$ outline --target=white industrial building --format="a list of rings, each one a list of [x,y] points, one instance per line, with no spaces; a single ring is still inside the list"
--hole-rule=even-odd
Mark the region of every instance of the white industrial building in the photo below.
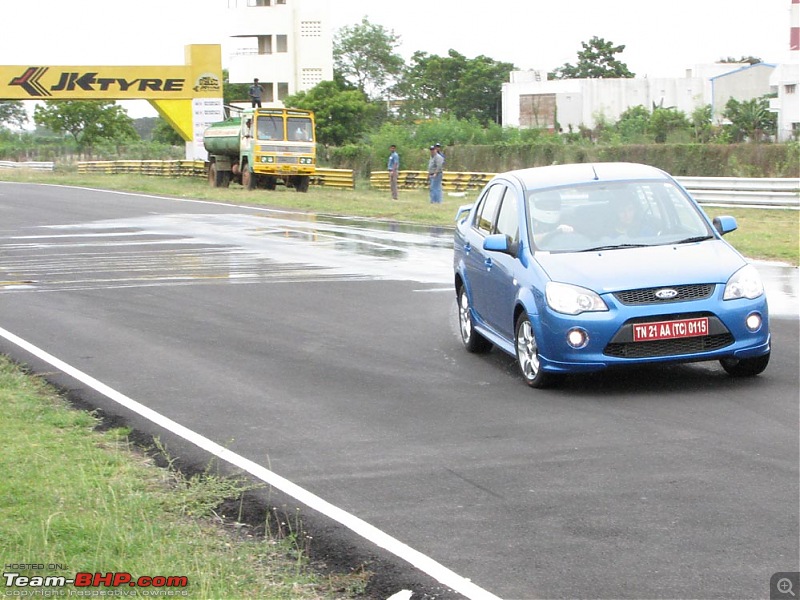
[[[755,65],[730,63],[697,66],[681,78],[581,79],[548,80],[544,70],[513,71],[502,89],[502,115],[504,127],[541,128],[551,131],[577,131],[581,126],[592,129],[602,120],[613,123],[629,108],[640,105],[650,110],[655,106],[675,108],[690,116],[695,109],[707,105],[712,105],[712,121],[720,123],[729,98],[745,101],[771,94],[770,109],[777,114],[778,141],[794,140],[800,133],[800,0],[791,0],[790,42],[785,63],[777,64],[760,63]]]
[[[712,120],[716,123],[721,122],[726,103],[730,98],[745,101],[774,93],[778,96],[769,106],[779,114],[779,139],[791,139],[793,129],[800,126],[797,112],[799,96],[795,93],[797,80],[797,64],[778,65],[763,63],[752,65],[718,63],[713,65],[699,65],[680,78],[580,79],[546,80],[546,74],[540,71],[516,71],[511,73],[509,83],[502,84],[503,126],[526,128],[541,128],[551,131],[577,131],[581,127],[594,128],[601,119],[613,123],[629,108],[640,105],[652,110],[654,106],[675,108],[690,116],[695,109],[707,105],[712,105]]]
[[[256,77],[264,89],[263,106],[280,105],[286,96],[313,88],[320,82],[333,79],[332,36],[329,19],[329,0],[228,0],[229,16],[228,29],[231,33],[234,49],[228,59],[229,79],[231,83],[250,83]]]

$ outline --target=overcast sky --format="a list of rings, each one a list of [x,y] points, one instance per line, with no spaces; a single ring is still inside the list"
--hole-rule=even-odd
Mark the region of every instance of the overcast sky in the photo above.
[[[513,64],[522,69],[537,68],[551,70],[568,62],[575,64],[582,42],[596,36],[626,48],[618,57],[638,76],[682,76],[687,68],[729,57],[755,56],[773,64],[788,60],[791,0],[527,0],[492,0],[472,3],[461,0],[332,0],[330,15],[333,30],[358,23],[363,16],[401,37],[400,54],[407,58],[416,50],[444,56],[451,48],[471,59],[479,55]],[[217,43],[223,45],[223,67],[227,66],[227,52],[232,49],[225,24],[228,0],[139,0],[127,3],[104,0],[2,0],[0,46],[0,65],[183,65],[185,44]]]

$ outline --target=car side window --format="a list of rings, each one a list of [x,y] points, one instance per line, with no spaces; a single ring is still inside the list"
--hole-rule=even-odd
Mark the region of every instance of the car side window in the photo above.
[[[484,195],[476,215],[475,226],[478,230],[487,235],[493,232],[494,221],[497,210],[502,200],[506,188],[503,185],[497,184],[489,188]]]
[[[496,233],[503,234],[507,239],[510,245],[519,241],[519,223],[517,205],[517,197],[509,190],[504,196],[497,219],[496,228]]]

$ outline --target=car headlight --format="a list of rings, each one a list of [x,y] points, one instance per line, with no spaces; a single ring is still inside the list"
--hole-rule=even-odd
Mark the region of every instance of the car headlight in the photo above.
[[[553,310],[560,313],[575,315],[585,312],[607,311],[608,307],[598,294],[586,288],[568,284],[553,282],[546,283],[546,297],[548,306]]]
[[[754,299],[764,294],[764,288],[761,278],[756,268],[751,265],[746,265],[731,276],[726,284],[723,297],[724,300],[729,300],[742,298]]]

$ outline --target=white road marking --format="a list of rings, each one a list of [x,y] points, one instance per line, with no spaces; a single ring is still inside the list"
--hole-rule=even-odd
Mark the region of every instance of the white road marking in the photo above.
[[[268,469],[235,453],[121,393],[1,327],[0,336],[66,374],[132,411],[188,441],[200,448],[256,477],[269,485],[277,488],[312,509],[336,521],[371,542],[397,556],[436,580],[468,598],[479,600],[501,600],[497,596],[478,586],[425,555],[354,515],[343,510]]]

